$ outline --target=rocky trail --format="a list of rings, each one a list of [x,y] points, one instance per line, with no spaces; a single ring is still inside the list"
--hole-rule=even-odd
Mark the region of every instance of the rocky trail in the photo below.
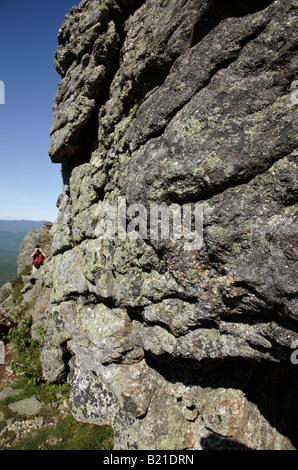
[[[0,450],[8,450],[13,448],[29,435],[35,435],[39,432],[45,432],[47,429],[55,427],[59,421],[69,412],[69,407],[67,402],[61,394],[56,396],[56,400],[49,404],[44,403],[38,399],[33,395],[26,398],[21,398],[24,394],[24,390],[19,388],[15,388],[15,385],[20,378],[20,374],[14,373],[10,366],[10,361],[16,360],[16,354],[11,350],[10,345],[6,345],[5,352],[5,364],[0,365],[0,407],[2,406],[2,410],[0,409]],[[59,443],[59,439],[50,437],[36,450],[44,450],[53,446]],[[3,410],[3,403],[9,399],[7,408],[11,412],[7,415]]]
[[[69,404],[69,393],[65,391],[65,386],[48,388],[46,384],[33,386],[20,374],[14,372],[10,364],[10,360],[16,360],[16,354],[11,350],[10,345],[6,345],[6,363],[0,366],[0,450],[10,451],[29,450],[34,451],[57,450],[111,450],[113,440],[112,429],[105,427],[101,427],[84,423],[78,423],[71,414]],[[13,454],[22,459],[19,454]]]
[[[9,345],[5,345],[5,352],[4,359],[5,357],[5,362],[4,364],[0,364],[0,390],[5,387],[10,385],[16,381],[18,376],[11,370],[10,366],[10,362],[15,359],[15,354]]]

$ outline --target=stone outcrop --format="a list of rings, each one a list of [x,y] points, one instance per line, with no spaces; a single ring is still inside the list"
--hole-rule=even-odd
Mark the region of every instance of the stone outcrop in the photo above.
[[[33,265],[30,256],[34,250],[36,245],[39,244],[48,258],[51,254],[52,237],[50,233],[53,224],[50,222],[45,222],[41,228],[34,230],[30,231],[25,237],[19,248],[19,253],[17,259],[17,270],[19,275],[26,267]]]
[[[13,312],[19,308],[19,299],[15,298],[20,294],[22,295],[22,301],[30,306],[30,314],[34,323],[32,331],[33,335],[39,325],[43,326],[48,304],[50,300],[51,288],[45,286],[43,279],[43,269],[51,257],[52,241],[51,229],[53,224],[50,222],[45,222],[41,228],[28,232],[20,246],[17,261],[17,266],[18,278],[5,283],[0,289],[0,338],[5,337],[9,329],[14,322],[14,317]],[[32,264],[31,254],[34,250],[37,243],[41,246],[46,255],[44,266],[34,273],[30,273]],[[24,286],[18,293],[19,288],[16,284],[16,281]],[[29,272],[25,273],[29,267]]]
[[[59,31],[55,65],[62,79],[54,102],[49,153],[54,163],[62,163],[63,191],[58,200],[59,213],[52,230],[52,257],[44,269],[44,282],[51,294],[44,320],[46,329],[42,350],[43,376],[54,383],[67,377],[72,386],[71,408],[77,420],[114,426],[116,449],[297,449],[297,366],[290,361],[294,343],[298,340],[297,281],[297,255],[295,251],[297,184],[297,105],[292,86],[297,73],[297,2],[288,0],[267,1],[157,0],[137,1],[85,0],[73,7]],[[203,241],[193,249],[185,249],[185,238],[149,237],[143,225],[136,240],[125,231],[140,206],[149,213],[153,203],[203,208]],[[106,236],[107,208],[120,220],[114,237]],[[125,227],[118,203],[125,198]]]

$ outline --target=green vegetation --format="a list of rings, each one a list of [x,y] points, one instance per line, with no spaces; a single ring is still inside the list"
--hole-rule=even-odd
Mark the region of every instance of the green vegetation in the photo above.
[[[62,419],[53,429],[40,431],[22,439],[17,443],[11,446],[11,450],[111,450],[113,437],[109,427],[105,426],[101,427],[90,424],[77,422],[71,415],[69,415]]]
[[[15,306],[10,315],[12,323],[6,340],[10,342],[17,356],[16,360],[10,364],[13,371],[18,373],[20,378],[10,386],[16,389],[22,389],[21,393],[14,397],[10,397],[0,402],[0,449],[17,450],[111,450],[113,446],[113,429],[108,426],[98,426],[94,424],[79,422],[71,415],[69,405],[70,386],[66,383],[58,384],[52,384],[43,380],[40,359],[40,350],[44,332],[41,328],[39,333],[40,341],[33,339],[31,335],[32,318],[30,312],[32,306],[25,302],[21,292],[24,285],[22,276],[30,274],[30,267],[10,281],[13,287],[12,299]],[[35,418],[15,414],[7,405],[33,396],[45,404],[37,416],[43,422],[38,428],[30,427]],[[12,425],[6,424],[12,421]],[[12,427],[17,423],[16,428]]]
[[[111,450],[113,445],[113,434],[112,429],[108,426],[99,426],[92,424],[79,422],[74,419],[70,412],[68,406],[63,408],[63,403],[67,403],[69,398],[70,388],[69,384],[50,384],[45,382],[37,384],[32,384],[27,378],[23,376],[17,382],[13,384],[12,388],[24,390],[16,397],[7,398],[0,403],[0,414],[3,418],[0,422],[0,450],[1,448],[1,437],[5,443],[5,448],[9,450]],[[42,419],[43,424],[38,430],[34,429],[28,432],[21,432],[17,437],[17,431],[7,427],[7,420],[13,418],[17,419],[19,429],[26,429],[26,421],[32,422],[34,418],[27,420],[25,416],[19,416],[16,418],[15,414],[9,409],[8,405],[16,401],[34,396],[46,404],[37,416]]]
[[[40,342],[32,338],[31,335],[32,317],[30,313],[32,306],[23,301],[23,296],[21,292],[24,286],[23,276],[30,274],[31,268],[27,267],[16,277],[11,282],[14,290],[11,296],[15,305],[15,307],[11,313],[10,316],[12,324],[9,330],[8,339],[17,355],[17,361],[10,364],[14,372],[23,373],[34,383],[39,383],[42,379],[42,373],[40,361],[40,348],[43,335],[40,335]]]
[[[32,324],[32,317],[27,314],[28,308],[28,304],[22,304],[18,310],[17,310],[14,318],[18,322],[9,330],[9,340],[12,345],[14,350],[17,352],[18,358],[16,363],[12,362],[11,365],[12,369],[16,372],[23,373],[34,383],[39,383],[42,379],[42,373],[40,361],[40,342],[32,338],[30,333]]]

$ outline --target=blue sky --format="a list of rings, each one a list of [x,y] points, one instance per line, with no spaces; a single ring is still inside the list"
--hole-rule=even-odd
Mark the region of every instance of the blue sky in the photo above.
[[[79,4],[79,0],[0,0],[0,81],[4,83],[5,91],[5,101],[0,107],[0,219],[55,220],[58,212],[56,201],[62,190],[62,182],[59,164],[53,164],[48,156],[49,134],[52,123],[52,104],[60,81],[60,77],[53,66],[54,54],[57,47],[58,31],[71,7]]]

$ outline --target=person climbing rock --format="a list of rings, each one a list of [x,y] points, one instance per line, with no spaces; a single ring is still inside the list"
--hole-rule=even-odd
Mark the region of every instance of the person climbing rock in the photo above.
[[[46,257],[46,255],[41,249],[39,245],[36,245],[35,250],[31,253],[30,257],[33,258],[33,262],[32,271],[33,272],[38,269],[39,269],[42,264],[43,266],[43,262]]]

